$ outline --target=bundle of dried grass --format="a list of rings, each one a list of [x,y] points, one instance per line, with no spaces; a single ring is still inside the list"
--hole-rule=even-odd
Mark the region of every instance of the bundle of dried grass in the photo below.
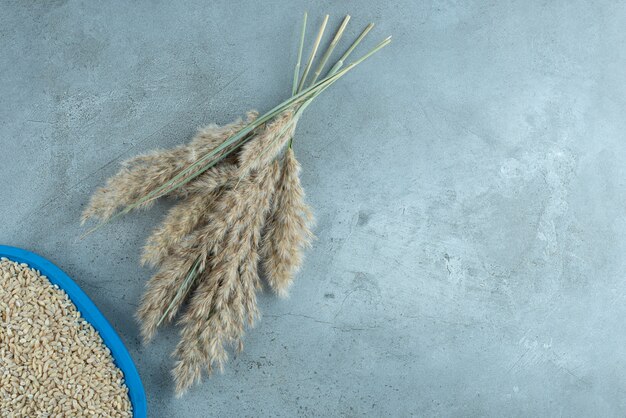
[[[369,24],[323,78],[318,81],[350,18],[346,16],[314,70],[312,80],[306,85],[329,18],[327,14],[316,36],[305,68],[300,72],[307,17],[305,12],[292,88],[292,97],[261,116],[250,111],[246,121],[239,120],[223,127],[212,125],[203,130],[187,145],[136,157],[122,164],[122,169],[94,194],[81,220],[96,219],[102,221],[86,233],[93,232],[111,220],[133,210],[148,207],[158,198],[168,196],[180,199],[148,239],[143,251],[142,262],[159,270],[148,282],[137,314],[145,342],[151,341],[160,325],[174,320],[186,303],[186,308],[180,316],[181,339],[174,353],[176,364],[173,370],[177,394],[181,395],[195,382],[200,382],[203,368],[210,374],[215,367],[222,369],[230,345],[242,349],[242,339],[246,325],[251,326],[258,315],[255,292],[261,288],[258,270],[260,264],[268,284],[277,295],[285,296],[302,261],[304,248],[311,244],[313,216],[305,201],[300,178],[300,167],[292,148],[294,131],[302,113],[315,97],[352,69],[391,42],[387,38],[358,60],[344,67],[344,62],[373,26]]]

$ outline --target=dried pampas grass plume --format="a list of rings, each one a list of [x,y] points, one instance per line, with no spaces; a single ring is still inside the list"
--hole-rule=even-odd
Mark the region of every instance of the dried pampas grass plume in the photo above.
[[[215,201],[219,196],[221,191],[218,187],[213,189],[208,189],[205,194],[200,193],[191,195],[171,209],[164,220],[153,232],[149,237],[144,246],[141,261],[143,265],[148,265],[152,267],[160,266],[168,257],[183,245],[183,241],[189,241],[189,235],[205,222],[208,215],[211,211]]]
[[[212,251],[207,261],[207,274],[202,277],[192,295],[188,308],[180,320],[182,326],[181,339],[173,355],[177,360],[172,372],[176,383],[176,393],[180,396],[193,384],[200,381],[202,368],[206,368],[209,375],[216,366],[221,370],[228,357],[225,345],[233,345],[240,346],[246,322],[251,325],[257,315],[256,298],[255,291],[259,284],[257,268],[258,260],[257,249],[259,245],[262,230],[270,205],[273,192],[279,173],[278,163],[273,163],[241,181],[237,188],[232,189],[216,207],[215,215],[225,217],[226,230],[217,232],[221,238],[218,251]]]
[[[81,224],[92,218],[104,221],[108,220],[119,210],[135,203],[166,182],[171,180],[182,170],[221,144],[228,138],[256,119],[257,112],[249,112],[246,121],[239,120],[224,126],[210,125],[200,130],[189,144],[166,150],[159,150],[137,156],[123,162],[120,171],[108,180],[105,186],[98,189],[93,195],[81,218]],[[220,168],[203,173],[204,179],[212,179],[217,176],[216,182],[219,183]],[[179,196],[190,193],[185,187],[169,193]],[[149,208],[155,200],[149,200],[136,208]],[[228,152],[225,148],[220,154]]]
[[[137,315],[141,325],[141,333],[144,343],[151,341],[156,333],[158,326],[164,321],[170,322],[176,315],[186,295],[178,296],[190,272],[194,270],[194,266],[199,257],[200,251],[192,246],[183,245],[174,249],[162,263],[158,271],[146,284],[146,289],[143,295]]]
[[[274,292],[282,297],[287,296],[289,288],[293,281],[294,276],[301,266],[303,257],[303,249],[309,246],[314,236],[311,230],[314,220],[311,210],[304,201],[304,191],[300,182],[300,165],[296,159],[292,148],[288,148],[283,156],[281,176],[279,178],[271,210],[263,237],[260,253],[261,253],[263,269],[268,283]]]
[[[257,135],[253,141],[250,141],[243,146],[238,156],[239,166],[239,172],[238,174],[240,178],[246,176],[252,172],[266,166],[275,160],[287,141],[292,137],[297,123],[293,110],[289,109],[277,117],[270,123]]]

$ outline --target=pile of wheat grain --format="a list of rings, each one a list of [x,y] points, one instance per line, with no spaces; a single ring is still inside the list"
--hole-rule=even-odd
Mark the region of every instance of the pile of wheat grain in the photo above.
[[[187,145],[138,156],[124,163],[121,170],[93,195],[83,214],[82,222],[93,218],[101,221],[90,233],[112,219],[136,209],[149,207],[156,199],[167,196],[180,199],[149,238],[144,248],[142,262],[159,269],[149,282],[138,312],[144,339],[150,341],[161,324],[174,320],[183,306],[187,309],[180,315],[181,339],[174,353],[176,364],[173,370],[177,393],[182,394],[192,383],[200,381],[203,368],[210,374],[215,367],[221,369],[228,357],[227,348],[233,346],[241,350],[245,325],[252,325],[257,316],[256,291],[261,288],[258,269],[260,265],[269,286],[276,294],[285,296],[302,261],[303,250],[311,241],[312,214],[305,201],[299,175],[300,167],[291,145],[298,120],[311,101],[341,77],[391,41],[387,38],[358,60],[341,69],[344,62],[373,26],[368,26],[318,83],[320,77],[350,18],[346,16],[308,80],[328,20],[326,16],[317,34],[308,61],[300,75],[300,65],[306,28],[306,13],[292,85],[292,97],[261,116],[254,112],[249,113],[246,121],[240,120],[223,127],[212,125],[204,129]]]
[[[66,417],[92,416],[103,417],[132,417],[131,405],[122,372],[114,364],[109,350],[93,327],[83,319],[64,291],[51,284],[47,278],[24,263],[19,264],[2,257],[0,263],[0,416],[19,417],[61,416]]]

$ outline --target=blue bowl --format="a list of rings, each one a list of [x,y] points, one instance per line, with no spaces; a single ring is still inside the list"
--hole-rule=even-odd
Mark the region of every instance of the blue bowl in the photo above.
[[[145,418],[147,414],[147,406],[145,392],[137,370],[126,348],[120,338],[103,315],[89,298],[73,280],[59,268],[49,261],[29,251],[13,247],[0,245],[0,257],[5,257],[13,261],[26,264],[39,271],[48,278],[51,283],[57,285],[66,292],[85,320],[89,322],[99,333],[106,345],[110,350],[116,366],[123,372],[133,410],[134,418]]]

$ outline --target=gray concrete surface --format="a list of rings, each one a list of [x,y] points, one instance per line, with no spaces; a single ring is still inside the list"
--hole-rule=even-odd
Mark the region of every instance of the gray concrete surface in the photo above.
[[[626,3],[609,1],[419,2],[270,1],[122,2],[0,2],[0,172],[2,179],[0,242],[40,252],[66,270],[89,294],[122,335],[143,376],[152,417],[261,416],[626,416],[626,307],[626,98]],[[246,335],[246,349],[219,374],[178,401],[172,396],[169,355],[178,337],[174,328],[161,333],[153,344],[142,348],[133,315],[150,270],[138,267],[139,250],[151,227],[162,218],[167,204],[124,218],[81,242],[77,219],[90,193],[117,169],[118,162],[139,152],[185,142],[202,124],[227,122],[251,108],[266,110],[288,95],[300,18],[306,8],[316,26],[327,11],[334,29],[345,12],[354,15],[347,34],[350,39],[370,20],[378,24],[367,45],[392,33],[393,45],[325,93],[308,111],[299,125],[295,147],[304,168],[303,181],[318,218],[317,239],[288,301],[261,295],[262,321]]]

